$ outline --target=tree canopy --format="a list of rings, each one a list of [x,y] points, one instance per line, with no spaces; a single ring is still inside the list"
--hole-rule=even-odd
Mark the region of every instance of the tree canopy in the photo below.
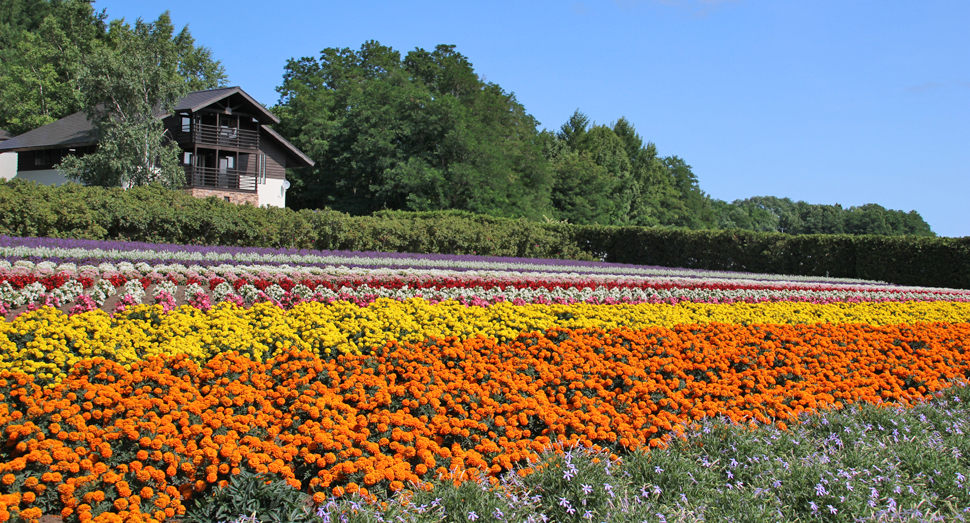
[[[795,234],[822,234],[881,235],[898,236],[902,235],[935,236],[930,227],[916,211],[907,212],[887,209],[877,204],[868,204],[846,209],[839,205],[811,204],[786,198],[763,196],[734,201],[730,203],[714,199],[713,205],[717,216],[717,229],[738,229]]]
[[[0,127],[14,134],[19,134],[41,126],[80,110],[82,106],[77,81],[78,68],[81,61],[106,34],[106,14],[96,12],[89,2],[78,0],[57,1],[43,0],[10,0],[0,3]]]
[[[910,215],[872,208],[844,210],[837,206],[820,206],[767,197],[729,203],[712,199],[702,189],[689,163],[677,156],[660,156],[655,145],[643,139],[630,121],[622,117],[609,125],[596,123],[578,109],[554,132],[536,130],[538,125],[511,93],[478,77],[468,59],[449,45],[439,45],[432,51],[417,48],[404,55],[375,41],[367,41],[358,50],[325,48],[317,58],[292,59],[287,63],[276,112],[281,119],[280,132],[317,162],[315,167],[292,172],[289,204],[297,208],[330,208],[359,215],[385,209],[422,211],[454,209],[486,214],[560,220],[580,224],[659,226],[698,229],[735,228],[796,233],[887,231],[921,234],[929,232]]]
[[[127,26],[122,19],[109,22],[106,11],[95,11],[92,0],[6,0],[0,3],[0,128],[18,135],[83,109],[85,105],[79,81],[82,68],[87,67],[93,56],[103,55],[105,50],[117,49],[120,32],[115,26]],[[171,31],[168,35],[176,49],[177,69],[189,90],[209,89],[225,84],[225,70],[206,47],[196,46],[187,26],[177,33]]]
[[[176,102],[187,93],[191,82],[181,75],[182,55],[192,45],[186,29],[176,36],[167,11],[155,21],[148,23],[138,18],[133,27],[120,20],[113,21],[104,42],[83,58],[77,73],[77,80],[84,111],[99,133],[99,143],[95,152],[82,156],[67,156],[59,168],[65,175],[88,185],[129,187],[157,182],[172,188],[180,188],[184,183],[184,172],[178,164],[179,148],[175,143],[166,138],[164,126],[159,116],[169,112]]]
[[[136,21],[133,26],[120,19],[106,23],[107,13],[94,11],[89,0],[13,0],[0,9],[0,54],[4,58],[0,70],[0,126],[16,134],[44,125],[82,109],[98,131],[99,143],[96,152],[80,157],[67,157],[59,167],[66,175],[90,185],[129,186],[157,182],[175,188],[184,184],[183,174],[177,165],[177,147],[166,140],[159,117],[188,91],[207,89],[224,85],[226,76],[223,68],[206,47],[196,46],[187,26],[177,33],[167,11],[154,22]]]
[[[383,209],[429,210],[456,209],[501,216],[525,215],[535,217],[552,210],[549,198],[550,167],[542,155],[542,144],[536,123],[512,94],[479,78],[467,58],[448,45],[439,45],[432,51],[417,48],[403,57],[391,48],[369,40],[359,50],[327,48],[316,58],[291,59],[286,66],[278,111],[281,132],[312,157],[318,165],[294,174],[292,204],[296,207],[330,207],[355,214],[364,214]]]

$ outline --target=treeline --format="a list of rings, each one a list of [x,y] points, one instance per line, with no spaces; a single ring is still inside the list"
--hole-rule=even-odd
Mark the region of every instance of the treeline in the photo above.
[[[556,132],[542,131],[512,93],[477,76],[469,60],[450,46],[441,45],[431,52],[418,48],[405,55],[371,40],[358,50],[325,48],[317,58],[307,57],[287,62],[279,105],[274,109],[281,119],[280,132],[315,160],[317,165],[290,174],[293,184],[287,204],[295,208],[329,208],[359,216],[382,210],[434,211],[457,210],[503,217],[520,217],[585,225],[654,226],[699,229],[738,229],[796,234],[868,234],[936,236],[918,213],[889,210],[875,204],[845,209],[838,205],[816,205],[771,197],[758,197],[729,203],[713,199],[702,191],[689,163],[676,156],[661,156],[653,143],[644,140],[624,117],[608,125],[596,124],[578,109]]]
[[[417,212],[383,211],[361,217],[330,210],[299,210],[234,205],[215,198],[199,199],[154,185],[129,189],[92,187],[70,184],[55,188],[31,183],[0,181],[0,234],[104,240],[123,240],[162,243],[363,251],[429,253],[590,260],[673,267],[872,279],[907,285],[970,288],[970,238],[930,238],[859,235],[795,235],[746,231],[697,231],[671,228],[543,223],[522,218],[512,219],[454,211]]]
[[[478,76],[467,58],[444,44],[431,51],[416,49],[403,56],[391,48],[370,40],[358,50],[326,48],[319,57],[288,61],[276,111],[281,119],[280,132],[318,162],[314,167],[295,172],[288,203],[295,208],[331,208],[359,216],[381,210],[435,211],[449,209],[492,215],[585,224],[701,227],[713,222],[711,208],[688,164],[676,157],[661,157],[652,143],[644,142],[631,123],[622,118],[611,125],[594,125],[579,111],[555,133],[543,131],[512,94]]]
[[[429,211],[458,210],[500,217],[524,217],[538,222],[701,229],[739,229],[805,234],[935,235],[918,213],[888,210],[874,204],[846,209],[764,196],[727,203],[704,194],[688,162],[675,155],[661,155],[656,146],[639,135],[632,122],[622,117],[608,125],[594,122],[578,110],[555,131],[543,130],[511,92],[478,76],[469,60],[448,44],[402,53],[370,40],[357,49],[325,48],[318,56],[289,60],[285,65],[278,106],[271,108],[282,120],[277,130],[311,157],[317,165],[289,173],[288,205],[296,209],[331,209],[359,216],[383,210]],[[160,89],[153,99],[166,100],[188,89],[205,89],[226,84],[226,74],[207,48],[196,45],[187,28],[176,33],[166,12],[150,24],[135,23],[135,29],[94,9],[90,0],[10,0],[0,4],[0,127],[17,135],[82,109],[96,116],[103,101],[84,92],[87,78],[121,59],[131,60],[132,49],[167,49],[165,57],[154,60],[177,71],[183,82]],[[121,161],[125,147],[99,148],[98,166],[72,166],[78,174],[107,164],[112,175],[80,177],[92,184],[120,180],[134,186],[149,178],[118,174],[148,156],[132,154],[132,162]],[[144,40],[163,39],[164,47],[153,41],[141,46],[122,46],[130,34]],[[108,123],[134,120],[106,113],[101,120]],[[126,85],[106,86],[120,93]],[[104,140],[115,145],[125,140]]]
[[[802,201],[795,202],[788,198],[779,198],[766,196],[734,201],[729,204],[719,200],[712,201],[717,220],[716,229],[734,229],[795,234],[834,234],[899,236],[903,235],[926,236],[935,236],[930,227],[916,211],[905,212],[887,209],[877,204],[871,204],[845,209],[839,205],[809,204]]]

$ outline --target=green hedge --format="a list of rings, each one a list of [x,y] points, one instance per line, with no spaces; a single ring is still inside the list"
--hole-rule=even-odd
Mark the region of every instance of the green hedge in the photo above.
[[[458,211],[415,213],[391,211],[356,217],[329,210],[317,211],[237,206],[215,198],[200,199],[154,186],[126,190],[66,185],[58,188],[17,181],[0,183],[0,235],[139,241],[159,243],[311,248],[337,250],[457,254],[596,260],[633,264],[766,273],[864,278],[901,284],[970,289],[970,237],[954,238],[806,235],[802,236],[742,231],[696,231],[657,228],[586,226],[491,217]]]
[[[583,227],[574,227],[574,233],[568,237],[589,252],[606,253],[606,261],[632,264],[750,272],[855,278],[885,281],[896,284],[970,289],[970,237],[956,238],[832,235],[792,235],[743,231],[704,231],[627,227]]]

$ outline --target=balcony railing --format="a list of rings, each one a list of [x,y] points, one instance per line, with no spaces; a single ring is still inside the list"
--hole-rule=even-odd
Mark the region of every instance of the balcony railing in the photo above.
[[[257,150],[259,145],[259,133],[255,130],[249,130],[194,123],[191,127],[191,133],[184,129],[177,132],[176,141],[183,146],[193,143],[200,145],[217,146],[240,149]]]
[[[256,173],[226,169],[189,166],[185,167],[186,175],[186,183],[188,187],[210,187],[216,189],[228,189],[242,191],[257,192]]]

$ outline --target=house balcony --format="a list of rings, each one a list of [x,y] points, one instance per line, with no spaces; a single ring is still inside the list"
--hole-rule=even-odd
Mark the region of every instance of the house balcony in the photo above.
[[[208,188],[233,191],[250,192],[255,193],[257,189],[257,182],[256,173],[229,169],[190,166],[186,166],[186,188]]]
[[[243,150],[257,150],[259,146],[259,132],[255,130],[240,129],[213,125],[206,125],[194,122],[188,130],[184,128],[177,133],[176,140],[180,146],[186,147],[192,144],[216,148],[229,148]]]

